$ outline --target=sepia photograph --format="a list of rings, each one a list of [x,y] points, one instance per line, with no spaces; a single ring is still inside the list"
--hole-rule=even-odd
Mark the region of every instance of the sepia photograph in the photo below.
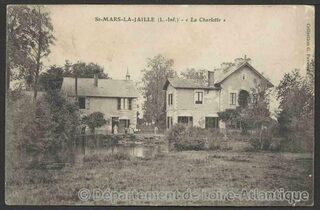
[[[314,206],[315,80],[315,6],[299,5],[81,5],[62,5],[10,4],[6,9],[5,172],[5,205],[151,206]]]

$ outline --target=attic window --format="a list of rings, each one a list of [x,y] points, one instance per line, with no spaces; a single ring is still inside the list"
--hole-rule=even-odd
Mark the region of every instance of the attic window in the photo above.
[[[246,76],[243,72],[242,79],[245,80]]]

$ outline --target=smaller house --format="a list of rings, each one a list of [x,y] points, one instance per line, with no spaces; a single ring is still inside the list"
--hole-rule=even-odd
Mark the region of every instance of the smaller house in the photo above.
[[[168,130],[171,126],[177,123],[181,123],[190,126],[196,126],[204,128],[224,128],[225,124],[219,119],[218,112],[224,111],[227,109],[235,109],[238,105],[238,96],[241,91],[247,91],[253,103],[257,100],[257,95],[254,90],[264,87],[268,88],[273,87],[273,84],[254,68],[246,58],[237,58],[234,63],[226,63],[222,64],[220,69],[208,72],[208,80],[205,82],[192,79],[172,78],[168,78],[163,88],[166,92],[166,126]]]
[[[100,112],[104,114],[107,123],[104,127],[98,128],[95,130],[105,133],[125,133],[123,132],[136,129],[137,121],[137,104],[138,92],[135,83],[130,79],[130,75],[127,73],[125,80],[103,79],[99,79],[97,74],[92,78],[82,78],[64,77],[61,90],[66,96],[71,98],[78,102],[81,115],[87,115],[94,112]]]

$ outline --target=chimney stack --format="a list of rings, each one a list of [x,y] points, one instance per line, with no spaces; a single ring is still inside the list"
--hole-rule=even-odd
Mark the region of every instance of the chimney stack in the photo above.
[[[97,88],[98,84],[98,74],[94,74],[94,86],[96,86]]]
[[[209,87],[213,87],[214,85],[214,71],[208,71],[208,85]]]

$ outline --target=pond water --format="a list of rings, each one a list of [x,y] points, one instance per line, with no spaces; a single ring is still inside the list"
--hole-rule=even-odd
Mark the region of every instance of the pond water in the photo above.
[[[76,147],[75,158],[76,163],[82,163],[83,161],[83,157],[86,156],[94,155],[94,154],[98,155],[102,155],[122,153],[128,154],[130,157],[149,158],[155,157],[157,155],[161,153],[165,153],[169,152],[169,149],[167,144],[152,145],[122,145],[118,144],[120,145],[116,145],[108,147],[104,147],[92,148],[81,145],[77,145]]]

